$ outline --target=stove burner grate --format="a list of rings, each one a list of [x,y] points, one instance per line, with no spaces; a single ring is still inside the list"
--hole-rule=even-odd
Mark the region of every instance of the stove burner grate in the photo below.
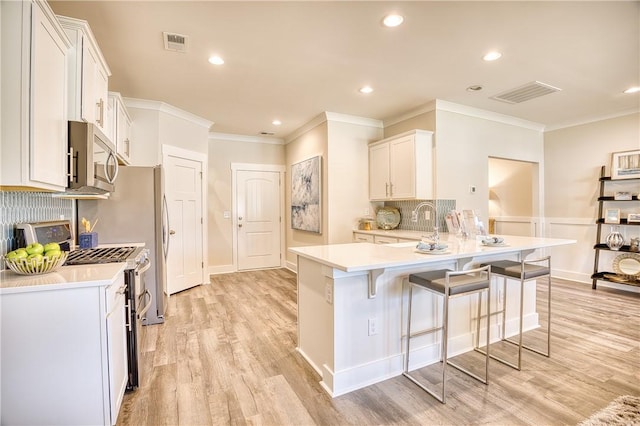
[[[136,247],[112,247],[108,248],[79,249],[70,252],[65,264],[68,265],[96,264],[97,263],[107,263],[126,262],[133,252],[135,251]]]

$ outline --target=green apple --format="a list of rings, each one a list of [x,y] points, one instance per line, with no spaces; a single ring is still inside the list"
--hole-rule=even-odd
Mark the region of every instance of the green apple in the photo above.
[[[39,253],[36,253],[29,255],[27,259],[33,266],[35,266],[43,262],[43,255]]]
[[[7,258],[13,260],[17,260],[25,258],[29,257],[28,256],[28,254],[25,249],[21,248],[16,250],[15,250],[7,254]]]
[[[30,255],[35,254],[42,254],[44,251],[44,247],[42,244],[38,243],[31,243],[25,247],[26,252]]]
[[[60,251],[60,246],[59,244],[54,242],[51,242],[44,245],[44,253],[54,250]]]
[[[51,249],[45,251],[44,256],[46,258],[52,259],[52,260],[59,257],[61,254],[61,250],[57,249]]]

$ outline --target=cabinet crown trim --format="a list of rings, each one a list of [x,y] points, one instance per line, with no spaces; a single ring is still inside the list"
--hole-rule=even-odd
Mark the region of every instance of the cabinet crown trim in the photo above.
[[[429,130],[415,129],[408,131],[390,136],[384,139],[376,141],[370,143],[369,146],[373,146],[379,144],[385,143],[402,137],[416,135],[416,136],[421,135],[427,135],[431,136],[435,133]]]
[[[57,19],[64,28],[73,29],[71,30],[81,31],[87,35],[87,38],[91,46],[98,56],[101,64],[108,76],[112,75],[109,67],[98,45],[95,37],[90,27],[89,23],[85,20],[69,17],[57,15]]]

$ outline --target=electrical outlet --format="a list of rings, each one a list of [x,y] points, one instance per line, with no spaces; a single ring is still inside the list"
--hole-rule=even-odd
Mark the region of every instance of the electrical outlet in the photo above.
[[[430,220],[431,218],[431,211],[427,210],[425,210],[424,215],[424,219],[426,220]]]
[[[228,219],[231,217],[231,212],[229,211],[223,211],[223,218]]]
[[[367,216],[370,214],[370,210],[367,208],[368,209],[364,209],[364,215]]]
[[[376,318],[370,318],[368,321],[368,335],[370,336],[377,335],[378,333],[378,329],[377,322]]]
[[[331,283],[326,283],[325,286],[325,299],[328,304],[332,304],[333,300],[333,296],[332,285]]]

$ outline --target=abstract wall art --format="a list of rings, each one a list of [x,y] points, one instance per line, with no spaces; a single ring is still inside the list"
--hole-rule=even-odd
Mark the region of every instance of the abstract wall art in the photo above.
[[[291,223],[292,229],[317,233],[321,233],[322,226],[321,215],[322,217],[321,202],[322,195],[321,186],[321,156],[316,156],[292,165],[291,176]]]

